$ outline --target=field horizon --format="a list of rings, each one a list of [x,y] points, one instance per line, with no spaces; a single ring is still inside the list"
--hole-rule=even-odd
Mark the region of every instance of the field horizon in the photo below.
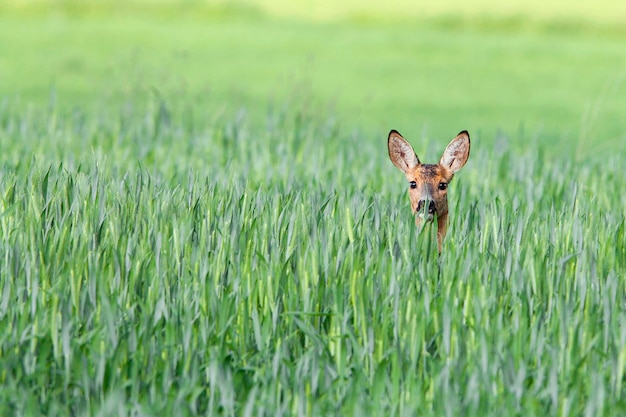
[[[437,11],[434,17],[401,22],[340,20],[321,21],[285,16],[268,17],[279,2],[202,2],[188,13],[182,3],[166,1],[145,9],[143,2],[130,2],[128,16],[121,2],[107,1],[96,6],[87,2],[62,2],[53,8],[41,2],[5,3],[0,38],[5,40],[5,58],[0,58],[0,77],[8,81],[0,87],[0,94],[14,106],[44,108],[49,105],[68,114],[77,108],[90,112],[123,108],[126,104],[151,106],[151,101],[162,99],[170,108],[218,108],[227,115],[244,110],[249,121],[261,126],[270,107],[288,105],[319,113],[320,118],[338,116],[343,124],[381,138],[393,127],[410,136],[425,135],[442,141],[464,128],[490,142],[501,133],[525,136],[539,135],[562,149],[575,149],[578,160],[599,148],[607,152],[624,142],[621,118],[626,100],[624,34],[608,32],[593,22],[592,14],[580,15],[575,26],[558,25],[558,13],[544,24],[531,17],[507,18],[503,11],[491,21],[478,11],[465,17]],[[41,54],[56,45],[64,45],[59,54]],[[617,8],[613,17],[622,16]]]

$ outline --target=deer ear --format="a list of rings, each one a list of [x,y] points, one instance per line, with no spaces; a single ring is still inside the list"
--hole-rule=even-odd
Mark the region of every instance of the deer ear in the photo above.
[[[397,168],[406,173],[410,171],[420,164],[420,162],[411,145],[395,130],[391,130],[388,137],[388,148],[389,156],[392,162]]]
[[[454,174],[464,166],[469,158],[470,148],[470,137],[468,131],[462,131],[448,144],[440,160],[440,165],[441,165],[449,169]]]

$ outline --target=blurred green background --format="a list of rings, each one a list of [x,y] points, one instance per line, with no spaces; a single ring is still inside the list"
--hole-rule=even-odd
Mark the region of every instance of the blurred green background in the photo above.
[[[365,137],[384,142],[388,130],[395,127],[413,141],[422,137],[446,140],[465,128],[483,143],[493,143],[501,134],[514,136],[522,149],[527,138],[537,137],[555,152],[566,152],[581,160],[590,152],[612,152],[626,140],[626,1],[530,1],[513,3],[491,0],[433,2],[398,0],[357,2],[264,0],[232,1],[78,1],[10,1],[0,3],[0,95],[6,108],[43,109],[51,105],[68,113],[78,108],[94,113],[148,102],[156,97],[182,113],[192,113],[197,117],[215,117],[220,114],[243,112],[251,125],[266,123],[267,110],[278,105],[338,120],[342,127],[362,131]]]

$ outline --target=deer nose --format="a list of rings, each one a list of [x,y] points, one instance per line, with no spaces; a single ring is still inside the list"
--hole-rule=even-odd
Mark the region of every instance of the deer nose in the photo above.
[[[428,214],[432,214],[436,212],[437,211],[436,206],[434,200],[419,200],[417,208],[417,212],[419,212],[423,210],[425,205],[427,201],[429,201],[428,208]]]

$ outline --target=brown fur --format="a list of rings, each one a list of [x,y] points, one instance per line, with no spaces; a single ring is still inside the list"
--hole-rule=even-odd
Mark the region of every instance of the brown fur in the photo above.
[[[393,130],[389,133],[388,142],[389,156],[394,165],[404,173],[409,183],[409,194],[412,210],[415,215],[416,225],[421,228],[424,222],[431,222],[436,214],[438,228],[437,232],[439,252],[441,252],[443,240],[447,232],[448,214],[447,187],[456,172],[463,167],[469,158],[470,146],[470,138],[467,131],[462,131],[449,143],[440,160],[439,164],[422,164],[409,143],[397,131]],[[445,189],[440,189],[440,184],[445,184]],[[423,207],[418,211],[421,200]],[[410,185],[415,182],[415,189]],[[432,200],[434,207],[429,204]]]

